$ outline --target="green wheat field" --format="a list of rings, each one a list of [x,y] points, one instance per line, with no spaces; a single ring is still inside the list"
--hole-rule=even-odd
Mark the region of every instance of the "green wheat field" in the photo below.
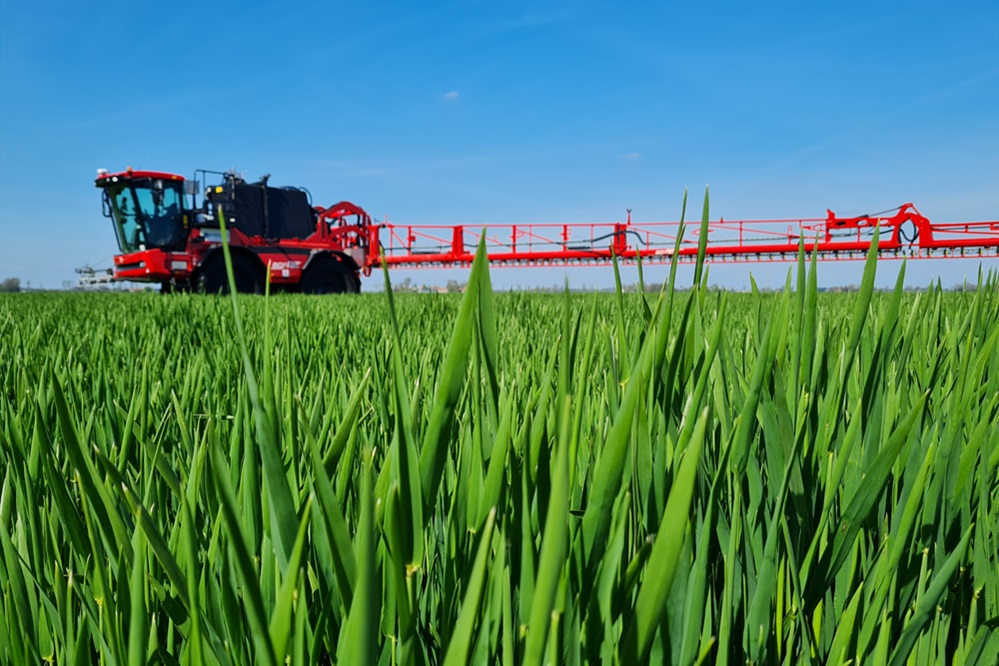
[[[964,291],[875,292],[873,257],[855,294],[819,294],[814,260],[802,254],[779,294],[708,291],[707,270],[698,264],[693,285],[675,285],[675,267],[656,268],[662,292],[587,294],[494,293],[481,253],[463,295],[252,296],[126,294],[17,294],[0,297],[0,658],[3,664],[755,664],[996,664],[999,658],[999,277],[988,272]]]

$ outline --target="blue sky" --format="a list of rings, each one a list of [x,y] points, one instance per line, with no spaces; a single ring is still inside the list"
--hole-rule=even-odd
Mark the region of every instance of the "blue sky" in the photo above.
[[[689,3],[502,2],[417,3],[107,2],[94,3],[0,0],[0,277],[17,276],[35,286],[57,287],[82,264],[108,265],[117,245],[92,183],[96,168],[147,168],[190,175],[196,168],[238,169],[252,178],[270,172],[274,183],[306,186],[324,204],[347,198],[394,222],[462,224],[615,220],[631,207],[637,220],[676,220],[685,187],[698,210],[704,186],[710,183],[712,218],[822,217],[827,207],[845,215],[879,211],[912,200],[932,221],[999,220],[999,2],[862,2]],[[496,270],[497,287],[544,285],[608,286],[613,274],[595,269]],[[946,286],[977,275],[977,261],[916,261],[907,268],[908,282],[921,285],[940,277]],[[782,284],[787,265],[714,269],[716,283],[743,288],[751,271],[763,284]],[[822,264],[820,280],[829,285],[855,282],[860,263]],[[393,277],[440,283],[461,273],[420,271]],[[879,274],[889,283],[899,264],[886,261]]]

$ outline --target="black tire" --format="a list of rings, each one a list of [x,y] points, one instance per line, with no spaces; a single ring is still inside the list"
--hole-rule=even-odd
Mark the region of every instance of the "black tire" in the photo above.
[[[197,276],[197,286],[199,291],[209,294],[228,294],[230,290],[228,277],[223,256],[217,255],[207,261],[199,268]],[[237,293],[262,293],[262,274],[249,258],[235,253],[232,257],[232,264]]]
[[[358,293],[359,289],[359,281],[355,274],[341,262],[329,257],[322,257],[312,262],[307,269],[302,279],[300,289],[302,293],[315,294]]]

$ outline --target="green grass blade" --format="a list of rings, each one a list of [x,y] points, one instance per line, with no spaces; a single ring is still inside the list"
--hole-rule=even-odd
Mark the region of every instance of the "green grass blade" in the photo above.
[[[693,286],[696,288],[700,286],[703,273],[708,239],[709,217],[709,188],[705,187],[705,192],[702,211],[701,225],[699,230],[698,243],[698,249],[693,280]]]
[[[479,546],[459,616],[452,633],[444,660],[444,666],[462,666],[469,663],[469,653],[474,635],[473,630],[478,618],[486,572],[486,567],[491,550],[492,534],[497,510],[493,509],[489,513],[480,540]]]
[[[562,425],[559,444],[554,456],[554,471],[538,566],[537,580],[532,601],[523,661],[526,666],[543,663],[549,633],[552,610],[555,606],[557,593],[565,560],[568,543],[569,504],[568,499],[568,444],[571,409],[571,401],[568,396],[561,407]]]
[[[424,511],[429,514],[436,499],[447,456],[449,435],[454,425],[455,409],[465,383],[472,337],[473,313],[477,305],[480,274],[487,269],[485,238],[483,234],[476,254],[469,280],[453,330],[431,409],[429,423],[423,440],[420,462]]]
[[[836,529],[832,544],[828,551],[828,564],[821,568],[824,572],[824,578],[812,577],[820,587],[812,590],[810,595],[806,595],[806,602],[810,610],[821,598],[848,557],[864,521],[879,499],[900,451],[917,419],[921,416],[929,393],[925,393],[909,413],[899,424],[877,457],[866,472],[864,482],[845,509]]]
[[[844,665],[852,661],[847,654],[856,625],[857,612],[863,595],[864,585],[863,580],[858,586],[851,600],[841,617],[828,653],[828,665]]]
[[[353,600],[349,610],[346,640],[344,645],[345,663],[356,664],[377,664],[379,638],[379,610],[381,606],[381,593],[379,589],[374,520],[374,496],[371,478],[371,454],[369,453],[363,466],[359,501],[361,505],[360,520],[356,537],[356,558],[358,565],[358,577]]]
[[[937,611],[938,605],[955,573],[959,568],[967,550],[975,526],[971,524],[965,532],[957,548],[948,556],[917,604],[913,615],[906,624],[899,640],[893,650],[889,666],[902,666],[908,659],[914,644],[920,636],[923,629]]]
[[[142,529],[137,529],[135,537],[135,542],[133,546],[134,555],[130,579],[130,588],[129,603],[130,609],[128,643],[128,661],[131,666],[139,666],[146,663],[146,653],[148,642],[148,620],[146,602],[145,570],[146,566],[146,543]]]
[[[295,602],[299,589],[299,577],[303,564],[306,538],[308,531],[312,501],[311,495],[304,506],[287,574],[281,584],[276,603],[273,609],[269,626],[269,634],[274,650],[280,661],[290,660],[291,655],[287,653],[292,632],[292,622]],[[304,608],[300,608],[298,613],[304,613]],[[300,601],[304,605],[304,599]]]
[[[678,469],[652,550],[645,568],[645,577],[640,586],[632,623],[624,635],[620,655],[622,663],[636,664],[643,663],[649,654],[654,636],[665,611],[666,603],[678,564],[689,521],[690,507],[694,493],[698,465],[708,419],[708,410],[704,409],[698,419]]]
[[[243,532],[238,508],[228,475],[228,469],[223,460],[219,451],[212,450],[212,466],[213,476],[221,505],[222,516],[227,529],[226,534],[233,557],[237,575],[241,585],[242,595],[245,605],[245,612],[251,629],[257,660],[264,664],[276,666],[277,658],[272,644],[269,638],[268,623],[257,573],[248,543]]]

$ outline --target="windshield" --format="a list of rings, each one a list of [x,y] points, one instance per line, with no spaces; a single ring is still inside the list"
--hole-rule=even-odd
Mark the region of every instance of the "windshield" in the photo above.
[[[106,189],[120,249],[124,252],[133,252],[150,248],[159,248],[167,250],[180,250],[184,248],[186,237],[182,214],[182,182],[159,179],[127,179],[109,184]]]

